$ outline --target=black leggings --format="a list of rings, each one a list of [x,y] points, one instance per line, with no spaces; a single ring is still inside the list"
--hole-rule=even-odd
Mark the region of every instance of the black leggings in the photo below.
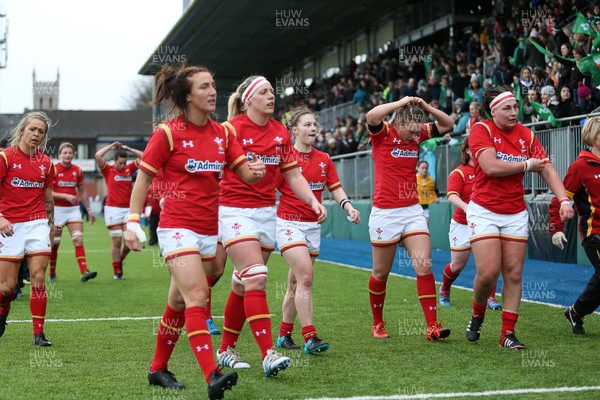
[[[600,305],[600,235],[595,234],[586,238],[582,244],[587,256],[595,270],[583,291],[575,303],[573,307],[576,313],[580,316],[584,316],[593,313]]]

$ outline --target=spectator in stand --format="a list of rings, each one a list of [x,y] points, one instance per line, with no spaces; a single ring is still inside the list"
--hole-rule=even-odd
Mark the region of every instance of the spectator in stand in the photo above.
[[[562,85],[559,90],[558,103],[553,111],[554,116],[558,119],[563,118],[580,115],[582,114],[581,108],[572,99],[570,87],[567,85]],[[563,126],[568,125],[574,126],[579,125],[579,121],[575,120],[569,120],[571,121],[561,123]]]
[[[520,74],[518,78],[518,82],[521,87],[529,89],[530,87],[534,86],[534,83],[532,79],[532,71],[530,67],[526,66],[521,69]],[[515,78],[515,82],[517,80],[516,76]]]
[[[360,107],[364,106],[368,101],[369,94],[367,86],[367,81],[363,79],[362,79],[359,86],[356,91],[353,98],[353,103],[357,104]]]
[[[387,86],[384,89],[381,94],[381,98],[383,102],[392,102],[393,100],[394,83],[393,81],[389,81]]]
[[[463,101],[461,105],[460,111],[459,118],[454,127],[452,131],[456,134],[460,134],[465,133],[467,125],[471,117],[469,110],[469,103]],[[457,99],[458,101],[463,99]]]
[[[407,84],[401,89],[400,98],[400,99],[406,96],[410,96],[411,97],[416,96],[416,81],[414,77],[410,77],[412,78],[409,78]]]
[[[347,154],[356,151],[357,144],[354,138],[354,128],[352,127],[344,126],[339,129],[340,133],[340,138],[338,144],[339,154]]]
[[[534,80],[535,85],[541,87],[548,86],[553,86],[553,83],[554,84],[552,80],[544,70],[538,67],[533,68],[532,77],[533,82]]]
[[[516,73],[515,67],[511,65],[507,57],[501,57],[500,62],[494,69],[493,74],[493,81],[495,85],[507,85],[513,83],[513,78]]]
[[[439,101],[441,93],[441,87],[436,76],[437,75],[430,75],[426,88],[426,91],[424,99],[429,99],[429,103],[430,102],[434,100],[438,100]]]
[[[600,92],[595,88],[591,89],[582,82],[580,82],[577,92],[579,99],[579,104],[581,108],[582,113],[586,114],[590,113],[600,106]]]
[[[481,104],[477,102],[471,102],[469,106],[469,111],[470,117],[467,123],[466,132],[469,132],[471,128],[472,128],[474,124],[482,120],[483,118],[481,115]]]
[[[472,74],[469,86],[465,90],[465,95],[464,97],[466,102],[471,102],[475,101],[481,104],[483,93],[483,89],[480,84],[477,74]]]
[[[525,46],[525,50],[524,54],[525,60],[525,65],[538,66],[545,65],[546,63],[544,54],[539,51],[531,42],[527,42]],[[535,28],[530,31],[529,39],[537,44],[542,47],[544,47],[544,45],[540,39],[538,33],[538,32]]]
[[[535,122],[539,121],[537,115],[530,102],[535,102],[540,103],[541,101],[537,87],[530,87],[527,91],[527,97],[523,99],[523,119],[522,123],[525,124]]]
[[[442,75],[440,80],[440,84],[439,109],[448,114],[451,112],[452,96],[452,91],[449,85],[448,80],[448,75]]]
[[[524,37],[520,37],[518,41],[518,43],[517,47],[516,47],[512,57],[513,57],[514,65],[517,69],[521,69],[525,64],[524,54],[525,48],[526,40]],[[508,85],[508,82],[504,83]]]
[[[482,56],[480,37],[479,33],[473,33],[467,45],[467,63],[475,64],[477,58]]]
[[[541,88],[541,98],[542,104],[549,108],[553,113],[558,103],[556,100],[554,87],[549,85],[547,85]]]
[[[459,71],[452,76],[451,84],[451,88],[453,93],[454,98],[458,99],[464,96],[465,89],[468,85],[471,77],[467,73],[467,68],[463,65],[458,65],[457,70]]]
[[[325,152],[331,157],[336,156],[341,154],[338,148],[338,144],[337,140],[333,137],[332,136],[327,139],[327,148]]]
[[[395,86],[393,92],[393,98],[392,96],[393,101],[398,101],[402,96],[402,91],[404,87],[404,82],[402,79],[398,79],[395,84]]]

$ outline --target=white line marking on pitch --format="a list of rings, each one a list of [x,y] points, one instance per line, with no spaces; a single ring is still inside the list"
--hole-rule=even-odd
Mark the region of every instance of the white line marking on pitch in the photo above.
[[[160,316],[153,317],[117,317],[95,318],[85,318],[63,319],[46,319],[45,322],[89,322],[112,321],[134,321],[153,320],[157,320],[163,318]],[[7,323],[31,323],[31,319],[27,320],[8,320]],[[213,316],[212,319],[223,319],[223,316]]]
[[[572,392],[595,391],[600,391],[600,386],[584,386],[582,387],[569,387],[547,388],[518,389],[477,392],[451,393],[432,393],[426,394],[404,395],[372,396],[362,396],[342,398],[335,398],[325,397],[306,400],[385,400],[413,400],[422,399],[445,398],[468,397],[477,397],[498,396],[509,395],[532,394],[551,393]]]

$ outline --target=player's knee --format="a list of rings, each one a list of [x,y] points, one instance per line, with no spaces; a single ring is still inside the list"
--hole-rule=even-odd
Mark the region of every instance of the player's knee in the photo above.
[[[263,264],[255,264],[247,267],[242,270],[239,274],[239,278],[243,284],[246,290],[264,290],[266,287],[266,282],[268,271],[267,266]]]
[[[198,287],[191,290],[185,295],[185,307],[199,307],[206,308],[207,304],[208,296],[208,289]]]
[[[109,236],[114,239],[116,238],[120,238],[123,236],[123,232],[122,229],[112,229],[110,230],[109,231]]]
[[[297,287],[305,289],[309,289],[312,288],[313,284],[313,274],[310,272],[306,272],[301,275],[297,280]]]
[[[10,277],[6,277],[6,279],[2,282],[0,282],[0,291],[5,296],[10,294],[15,289],[17,282],[16,278]]]
[[[81,231],[76,231],[72,232],[72,241],[75,246],[81,246],[83,243],[83,232]]]

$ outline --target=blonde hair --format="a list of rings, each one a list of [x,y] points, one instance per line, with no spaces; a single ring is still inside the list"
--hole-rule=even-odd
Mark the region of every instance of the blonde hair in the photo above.
[[[68,142],[63,142],[59,147],[59,154],[61,153],[64,148],[70,148],[74,151],[72,152],[75,153],[75,149],[74,145]]]
[[[24,115],[15,128],[11,131],[11,135],[9,143],[9,147],[14,147],[18,146],[20,142],[23,135],[25,128],[32,120],[36,119],[44,123],[46,128],[44,138],[38,146],[38,150],[45,151],[48,140],[48,132],[50,127],[54,126],[52,120],[44,112],[40,111],[31,111]]]
[[[241,97],[243,93],[253,80],[260,76],[254,75],[246,78],[244,80],[230,96],[228,102],[228,115],[227,120],[231,119],[238,115],[247,111],[247,105],[242,102]]]
[[[408,104],[395,110],[390,120],[390,124],[393,126],[397,126],[398,124],[410,122],[420,122],[424,123],[426,116],[425,111],[419,107],[413,104]]]
[[[596,141],[597,136],[600,134],[600,117],[594,117],[588,119],[585,123],[582,130],[582,141],[588,146],[592,147]]]

